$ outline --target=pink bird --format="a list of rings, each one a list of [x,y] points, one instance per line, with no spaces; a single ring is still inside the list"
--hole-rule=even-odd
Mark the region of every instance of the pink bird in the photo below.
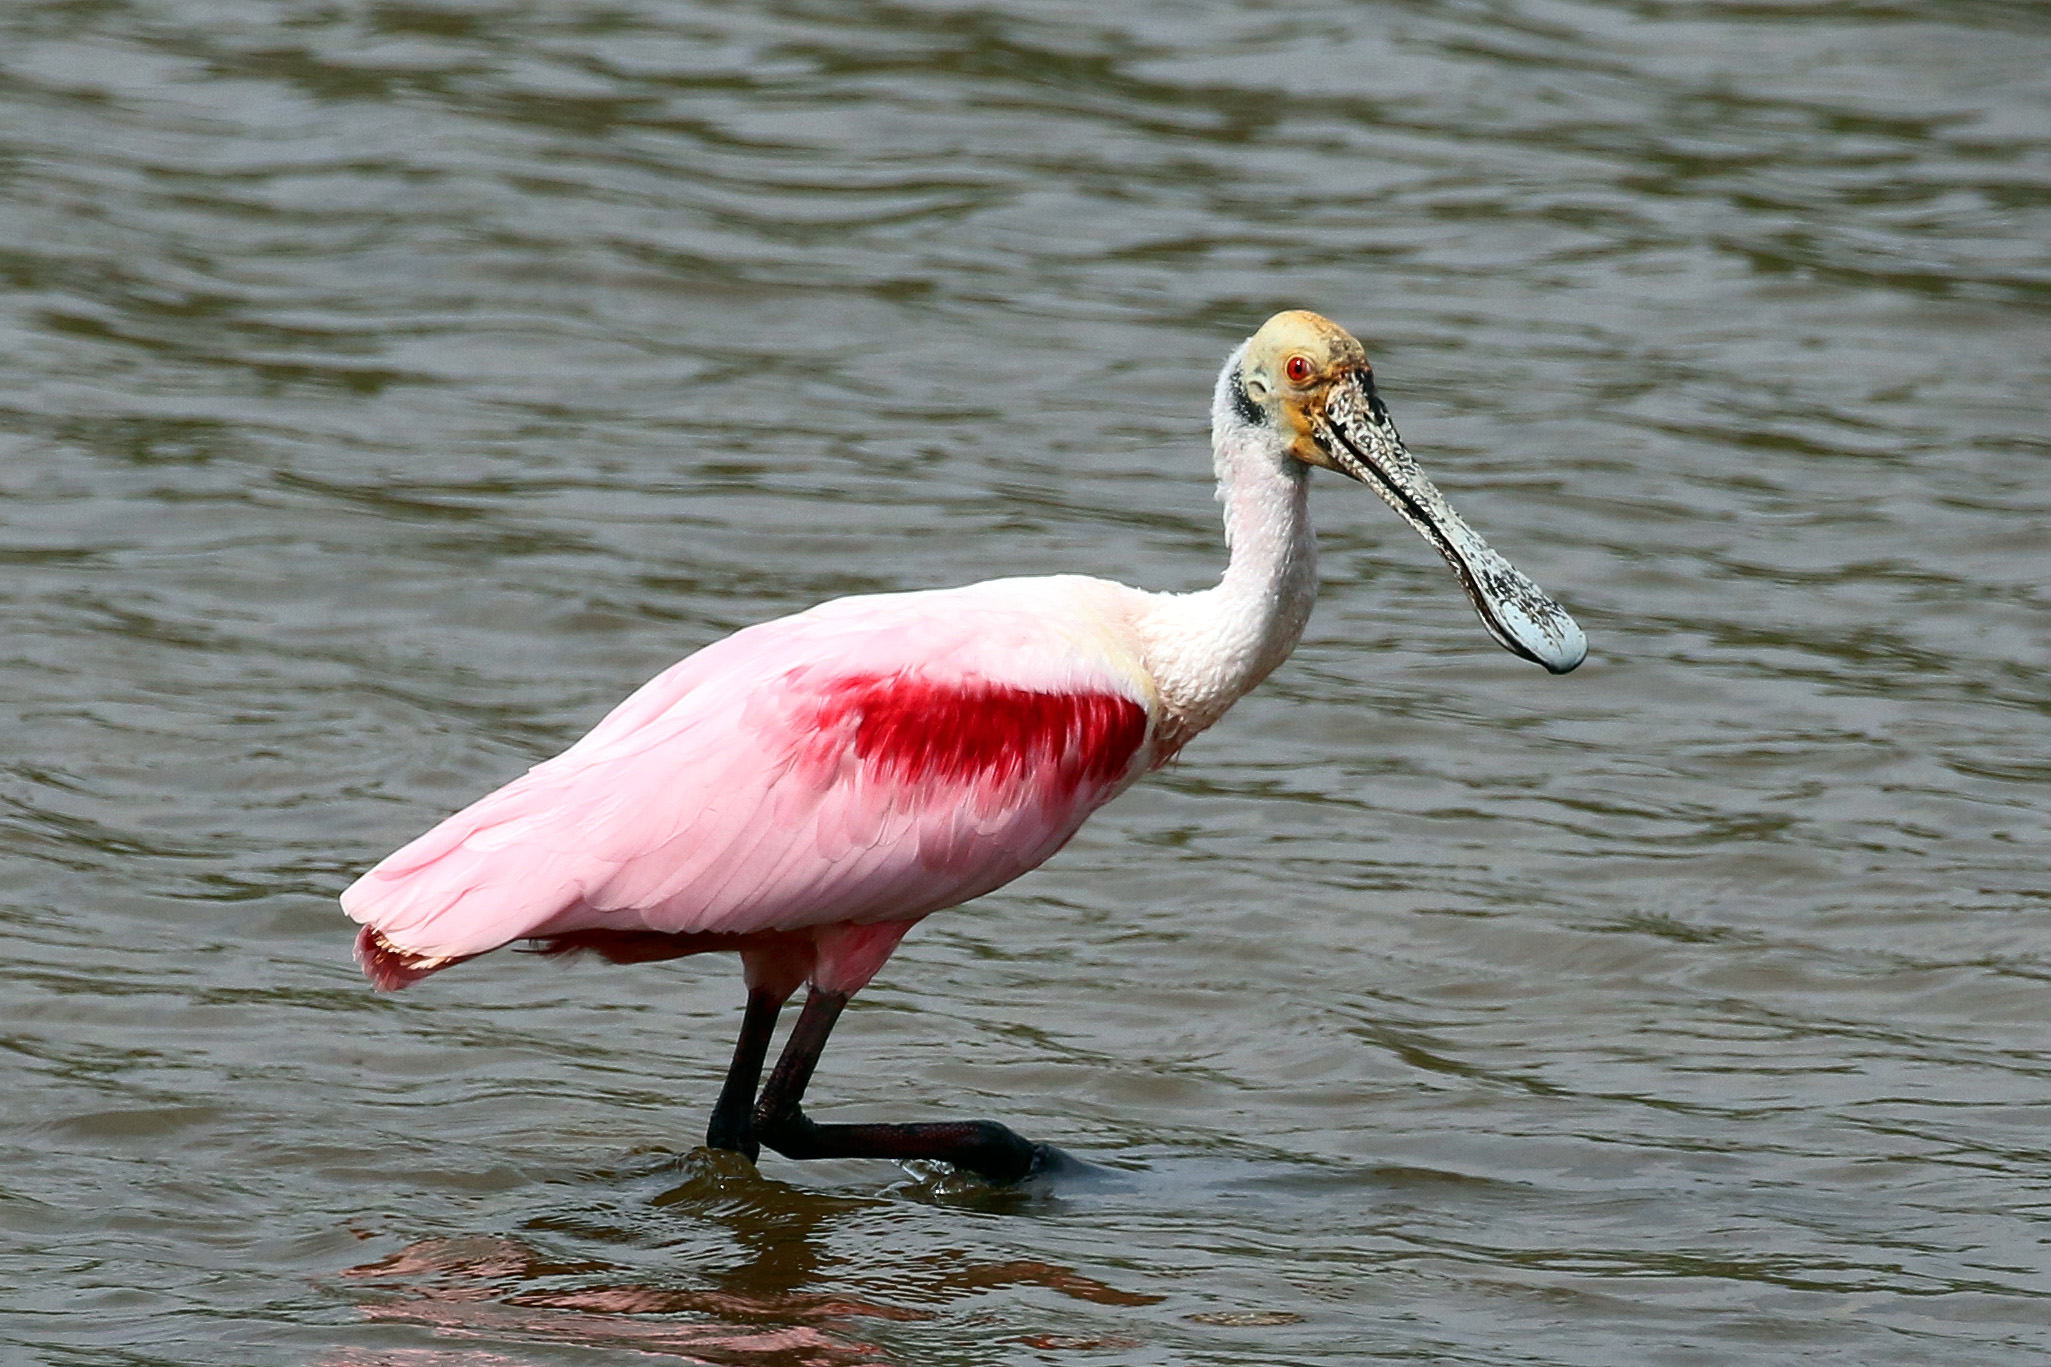
[[[816,1124],[800,1104],[834,1020],[921,918],[998,888],[1050,858],[1094,811],[1173,756],[1290,655],[1315,597],[1315,543],[1305,500],[1310,467],[1331,469],[1371,487],[1450,562],[1489,633],[1508,650],[1561,674],[1581,663],[1586,642],[1570,616],[1470,530],[1411,459],[1378,396],[1361,344],[1323,316],[1295,310],[1274,316],[1226,361],[1212,401],[1213,443],[1230,563],[1214,589],[1159,594],[1082,576],[1001,579],[953,589],[845,598],[740,631],[689,656],[636,691],[576,744],[439,824],[365,873],[340,898],[361,929],[356,956],[375,985],[390,990],[522,938],[549,954],[589,949],[622,964],[728,949],[742,956],[748,999],[733,1062],[711,1117],[706,1144],[755,1156],[763,1144],[789,1157],[935,1158],[1010,1183],[1062,1159],[998,1123]],[[756,1091],[780,1009],[803,984],[809,995],[769,1080]]]

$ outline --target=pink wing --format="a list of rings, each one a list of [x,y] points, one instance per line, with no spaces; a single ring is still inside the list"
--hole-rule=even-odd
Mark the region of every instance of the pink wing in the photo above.
[[[636,691],[572,748],[458,813],[384,860],[343,893],[343,908],[405,954],[438,960],[478,954],[516,939],[591,929],[735,933],[917,917],[988,892],[1044,861],[1144,765],[1152,725],[1140,686],[1087,641],[1098,634],[1050,580],[1038,611],[1013,582],[1007,595],[974,589],[849,599],[740,632],[689,657]]]

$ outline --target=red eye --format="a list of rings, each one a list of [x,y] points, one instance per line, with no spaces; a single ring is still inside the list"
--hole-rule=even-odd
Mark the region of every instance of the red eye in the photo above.
[[[1313,374],[1313,367],[1311,362],[1306,356],[1296,355],[1288,358],[1284,368],[1286,376],[1292,384],[1301,385],[1307,382]]]

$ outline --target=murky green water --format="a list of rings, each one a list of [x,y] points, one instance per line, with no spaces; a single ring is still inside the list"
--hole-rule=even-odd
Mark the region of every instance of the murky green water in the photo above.
[[[2051,1356],[2051,615],[2051,9],[1986,0],[979,5],[20,0],[0,17],[0,800],[0,1357],[9,1363],[502,1367],[660,1360],[730,1364],[2028,1364]],[[1360,332],[1409,443],[1480,529],[1577,612],[1595,646],[1583,671],[1556,681],[1489,644],[1431,550],[1358,488],[1319,487],[1328,585],[1299,656],[1170,771],[1108,809],[1045,871],[918,931],[838,1032],[815,1089],[820,1113],[855,1119],[994,1115],[1118,1172],[1021,1196],[869,1162],[735,1169],[692,1155],[738,1021],[738,973],[719,958],[627,969],[498,955],[385,999],[360,982],[333,894],[377,855],[567,741],[660,666],[730,629],[834,595],[1066,569],[1195,588],[1221,563],[1203,425],[1217,362],[1272,309],[1306,305]]]

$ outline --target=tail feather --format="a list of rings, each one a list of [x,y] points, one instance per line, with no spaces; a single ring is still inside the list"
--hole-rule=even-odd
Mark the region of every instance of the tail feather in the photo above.
[[[393,944],[374,926],[364,925],[358,934],[355,947],[355,956],[365,975],[377,990],[387,992],[400,990],[436,972],[475,956],[435,956],[412,953]]]

